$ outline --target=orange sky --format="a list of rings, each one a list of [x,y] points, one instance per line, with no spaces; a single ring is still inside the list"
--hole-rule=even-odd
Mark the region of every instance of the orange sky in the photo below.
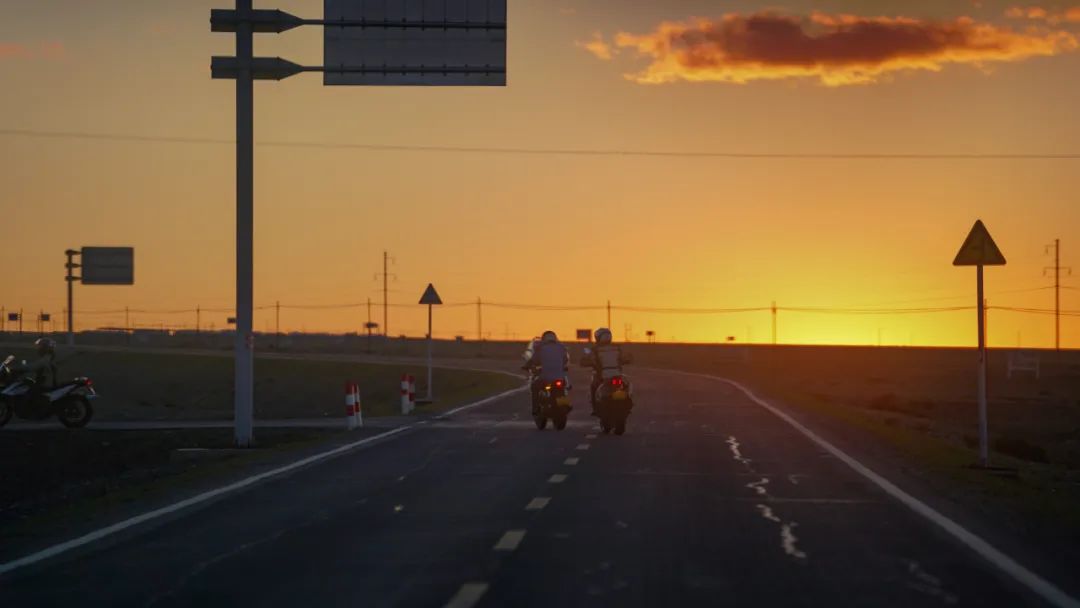
[[[446,300],[566,305],[721,308],[769,306],[958,307],[974,303],[974,271],[949,265],[973,220],[982,217],[1011,263],[986,271],[991,305],[1052,308],[1043,246],[1062,237],[1065,264],[1080,262],[1079,160],[855,160],[460,154],[259,146],[256,151],[256,302],[313,305],[380,300],[381,250],[396,256],[391,301],[412,304],[431,280]],[[324,88],[316,75],[256,86],[256,138],[263,141],[769,153],[1077,153],[1080,143],[1080,54],[1070,42],[1080,25],[1068,17],[1079,3],[1044,4],[1044,14],[993,2],[792,2],[768,14],[760,3],[510,0],[509,86],[504,89]],[[0,134],[0,202],[9,262],[0,291],[0,306],[59,314],[64,304],[63,250],[82,245],[132,245],[137,249],[135,287],[77,287],[76,310],[229,308],[233,297],[233,152],[229,145],[40,138]],[[0,129],[230,139],[233,126],[233,85],[209,78],[209,56],[232,52],[229,36],[209,33],[209,9],[228,2],[95,2],[93,12],[74,0],[43,0],[0,7]],[[973,312],[901,316],[781,314],[780,341],[807,343],[878,343],[963,345],[975,340]],[[617,338],[654,329],[661,339],[769,341],[769,314],[699,315],[618,312],[613,323]],[[604,312],[531,312],[486,308],[485,334],[523,338],[550,326],[563,334],[604,323]],[[1048,346],[1054,329],[1050,317],[992,312],[991,345]],[[314,65],[321,60],[320,32],[306,29],[257,39],[256,52]],[[284,330],[357,330],[366,310],[285,310]],[[475,307],[439,310],[436,335],[476,334]],[[418,308],[391,312],[390,333],[423,334],[425,314]],[[194,314],[135,314],[136,324],[194,325]],[[294,0],[260,5],[318,17],[321,1]],[[1063,321],[1065,344],[1080,347],[1080,319]],[[1080,310],[1076,280],[1063,293],[1063,308]],[[121,324],[123,315],[83,316],[77,323]],[[892,43],[865,49],[858,28],[879,28],[868,39]],[[256,330],[272,329],[273,313],[258,312]],[[645,73],[669,74],[658,84],[641,84]],[[204,315],[204,324],[224,324],[223,313]],[[754,24],[779,26],[764,38]]]

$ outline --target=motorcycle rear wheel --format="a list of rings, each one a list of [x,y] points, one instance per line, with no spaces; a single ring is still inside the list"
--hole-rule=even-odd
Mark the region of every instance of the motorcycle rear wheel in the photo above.
[[[83,396],[66,400],[61,409],[56,415],[59,420],[66,428],[83,428],[88,424],[93,415],[93,410],[89,400]]]
[[[621,436],[625,433],[626,429],[626,420],[624,419],[616,422],[614,426],[614,431],[615,435]]]
[[[555,429],[560,431],[565,429],[567,424],[567,415],[560,415],[553,418],[552,422]]]
[[[534,416],[534,421],[536,425],[539,430],[543,430],[546,429],[548,418],[541,414]]]

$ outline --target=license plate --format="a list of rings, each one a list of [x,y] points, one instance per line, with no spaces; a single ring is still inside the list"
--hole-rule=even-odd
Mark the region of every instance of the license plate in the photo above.
[[[570,400],[569,398],[564,396],[565,397],[560,397],[556,398],[556,404],[559,406],[563,406],[563,407],[571,405],[570,404]]]
[[[612,393],[612,399],[616,401],[622,401],[627,400],[628,396],[626,391],[619,390]]]

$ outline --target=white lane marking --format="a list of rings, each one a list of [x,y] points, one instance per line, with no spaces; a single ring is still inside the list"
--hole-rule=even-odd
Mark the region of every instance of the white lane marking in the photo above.
[[[588,444],[580,444],[578,445],[577,445],[576,449],[582,451],[588,450],[591,446]]]
[[[471,582],[463,584],[457,593],[445,604],[445,608],[471,608],[476,605],[485,594],[490,586],[486,583]]]
[[[507,531],[504,534],[495,545],[493,549],[497,551],[515,551],[524,538],[526,533],[526,530],[516,529]]]
[[[752,461],[742,455],[739,442],[734,436],[729,436],[726,442],[728,444],[734,459],[744,465],[749,467]]]
[[[570,457],[572,458],[566,458],[564,461],[564,465],[571,466],[575,466],[579,463],[580,459],[575,457]]]
[[[559,484],[564,482],[568,477],[567,475],[563,474],[553,474],[548,480],[549,483],[554,484]]]
[[[551,499],[550,497],[536,497],[531,500],[525,508],[528,511],[536,511],[544,509],[547,506]]]
[[[932,597],[938,598],[944,603],[948,605],[954,605],[958,603],[959,599],[954,595],[944,590],[941,579],[928,573],[921,567],[919,563],[913,560],[908,560],[908,573],[912,576],[914,580],[907,583],[908,587],[914,590]]]
[[[762,516],[768,520],[781,524],[781,545],[786,554],[797,559],[806,559],[806,553],[798,549],[796,546],[798,539],[793,533],[793,529],[798,525],[796,522],[784,522],[777,516],[773,512],[770,507],[763,504],[758,504],[757,507]]]
[[[34,564],[89,544],[150,521],[252,486],[258,483],[334,457],[403,433],[416,427],[417,423],[410,424],[316,454],[291,463],[194,496],[189,498],[121,521],[70,540],[56,544],[34,553],[0,564],[0,575]],[[440,418],[488,404],[527,390],[527,385],[451,410],[444,414]]]
[[[787,477],[788,481],[793,485],[798,485],[799,481],[798,480],[803,477],[807,476],[803,474],[789,474]]]
[[[393,509],[394,513],[399,513],[403,511],[404,510],[404,506],[400,504],[396,505],[395,505]]]
[[[498,438],[497,437],[493,437],[489,440],[488,444],[493,444],[497,442]]]
[[[769,478],[763,477],[758,481],[746,484],[746,487],[751,488],[761,496],[766,496],[768,493],[765,487],[769,482]]]
[[[597,434],[587,434],[586,437],[586,439],[595,439],[597,438]]]
[[[723,377],[653,368],[649,370],[709,379],[729,384],[737,388],[753,401],[786,422],[816,444],[877,486],[883,491],[916,513],[939,527],[987,561],[1049,603],[1060,608],[1080,608],[1080,601],[1072,597],[1055,585],[1027,568],[983,539],[906,492],[868,467],[822,438],[782,410],[759,397],[740,383]]]

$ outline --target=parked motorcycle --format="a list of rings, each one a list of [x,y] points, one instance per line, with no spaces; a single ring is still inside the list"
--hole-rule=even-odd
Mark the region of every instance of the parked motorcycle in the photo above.
[[[55,416],[66,428],[81,428],[86,426],[94,415],[91,401],[98,396],[89,378],[80,377],[68,382],[59,384],[50,389],[38,386],[34,379],[23,376],[14,379],[0,391],[0,427],[4,426],[14,416],[28,420],[42,420]],[[8,357],[0,370],[0,379],[19,373],[10,365],[14,357]]]
[[[600,421],[602,433],[607,434],[613,431],[617,436],[625,433],[627,420],[633,406],[631,385],[625,376],[619,375],[603,381],[598,387],[595,394],[597,415]]]

